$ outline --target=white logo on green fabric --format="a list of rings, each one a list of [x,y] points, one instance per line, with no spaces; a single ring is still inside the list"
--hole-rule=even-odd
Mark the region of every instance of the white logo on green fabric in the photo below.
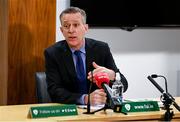
[[[38,110],[36,109],[33,110],[34,115],[38,115]]]
[[[125,104],[125,107],[127,111],[130,111],[131,107],[130,104]]]

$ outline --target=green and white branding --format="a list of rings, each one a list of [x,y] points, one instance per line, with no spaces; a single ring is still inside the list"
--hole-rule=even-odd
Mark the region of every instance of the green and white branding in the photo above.
[[[31,117],[34,118],[48,117],[57,116],[65,116],[78,115],[77,109],[76,105],[72,104],[74,105],[70,104],[72,105],[57,105],[49,106],[45,106],[31,107],[30,109]]]
[[[157,102],[158,101],[141,101],[137,102],[125,102],[123,103],[122,112],[139,112],[154,111],[159,111],[159,106]]]
[[[125,109],[128,111],[130,111],[131,107],[131,105],[127,103],[127,104],[124,105]]]

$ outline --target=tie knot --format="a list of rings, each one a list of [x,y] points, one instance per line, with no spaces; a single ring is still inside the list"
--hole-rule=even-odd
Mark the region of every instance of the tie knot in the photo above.
[[[82,51],[78,50],[73,53],[77,56],[80,56],[81,52]]]

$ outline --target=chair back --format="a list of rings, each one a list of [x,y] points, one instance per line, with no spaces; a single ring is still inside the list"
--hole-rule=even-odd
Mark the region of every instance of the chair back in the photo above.
[[[36,87],[36,91],[38,103],[50,103],[51,101],[49,94],[47,90],[46,76],[45,72],[37,72],[35,73]]]

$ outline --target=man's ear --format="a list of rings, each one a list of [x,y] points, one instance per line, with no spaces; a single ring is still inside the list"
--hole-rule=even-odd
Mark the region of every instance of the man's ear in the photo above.
[[[83,25],[85,26],[86,33],[88,31],[89,27],[89,25],[87,24]]]

